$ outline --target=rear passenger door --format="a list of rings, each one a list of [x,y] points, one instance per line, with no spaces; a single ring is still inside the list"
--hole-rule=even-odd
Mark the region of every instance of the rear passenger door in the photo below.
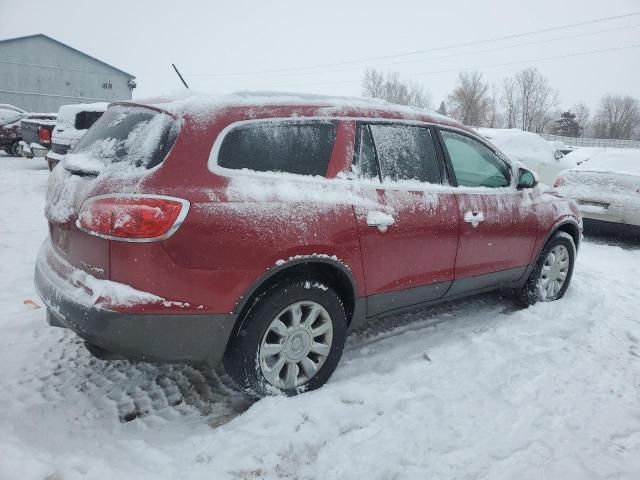
[[[358,178],[357,185],[362,202],[354,205],[360,240],[367,296],[367,312],[369,316],[383,312],[439,298],[443,296],[453,279],[458,233],[458,208],[454,194],[438,188],[444,176],[444,166],[439,157],[433,130],[429,127],[394,123],[363,123],[357,125],[353,169]]]
[[[493,150],[473,137],[462,132],[441,129],[440,134],[450,170],[451,183],[457,186],[455,195],[458,203],[460,226],[460,235],[455,268],[456,281],[447,295],[454,295],[520,279],[530,261],[537,234],[537,219],[532,196],[537,195],[537,189],[518,190],[512,177],[511,167]]]

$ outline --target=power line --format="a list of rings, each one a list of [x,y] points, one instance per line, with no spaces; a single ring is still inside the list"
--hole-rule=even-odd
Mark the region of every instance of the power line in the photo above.
[[[640,27],[640,23],[635,25],[617,27],[588,32],[545,39],[491,48],[435,56],[423,57],[416,59],[388,63],[382,64],[368,65],[375,68],[406,64],[457,57],[504,50],[553,42],[563,40],[578,38],[616,31],[632,29]],[[314,75],[332,73],[336,73],[348,71],[361,70],[363,66],[353,66],[337,69],[307,72],[286,72],[274,74],[268,76],[289,77],[293,76]],[[227,74],[190,74],[191,77],[213,77]]]
[[[314,69],[375,61],[409,56],[426,53],[489,43],[554,31],[582,26],[640,15],[640,12],[632,12],[625,14],[599,18],[581,22],[536,30],[532,31],[485,39],[477,41],[460,43],[451,45],[418,50],[395,54],[385,55],[353,60],[287,68],[256,71],[233,72],[214,74],[206,74],[189,73],[190,76],[229,76],[252,75],[271,73],[278,73]]]
[[[531,63],[581,56],[636,48],[640,47],[640,44],[634,44],[634,45],[587,51],[561,55],[538,58],[534,59],[520,60],[510,62],[481,65],[470,67],[449,69],[417,73],[413,74],[403,75],[399,78],[409,78],[419,76],[424,76],[468,70],[484,69],[521,64]],[[271,88],[293,88],[311,86],[354,83],[361,83],[360,79],[356,80],[342,80],[299,84],[277,85]]]

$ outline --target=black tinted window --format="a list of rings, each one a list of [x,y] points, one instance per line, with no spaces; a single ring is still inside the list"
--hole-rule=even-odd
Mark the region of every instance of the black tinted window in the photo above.
[[[76,115],[75,124],[75,129],[80,130],[84,130],[89,128],[102,116],[103,112],[84,111],[86,112],[80,112]]]
[[[371,136],[368,125],[361,124],[358,127],[356,142],[355,156],[353,164],[354,166],[354,170],[361,178],[379,178],[379,171],[372,139]]]
[[[429,128],[400,125],[370,125],[383,179],[389,179],[393,181],[402,180],[417,180],[432,183],[441,183],[441,175],[434,143]]]
[[[316,175],[325,176],[333,148],[336,132],[336,122],[256,122],[239,126],[231,130],[224,138],[218,156],[218,165],[229,169],[247,169],[255,171],[285,172],[304,175]]]

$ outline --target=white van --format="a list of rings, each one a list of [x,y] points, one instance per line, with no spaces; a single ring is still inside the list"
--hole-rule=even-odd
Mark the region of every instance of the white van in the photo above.
[[[64,156],[82,137],[86,132],[102,115],[106,110],[109,104],[105,102],[97,103],[64,105],[58,110],[57,122],[52,134],[52,145],[50,150],[47,154],[47,161],[51,171],[58,162],[62,160]]]

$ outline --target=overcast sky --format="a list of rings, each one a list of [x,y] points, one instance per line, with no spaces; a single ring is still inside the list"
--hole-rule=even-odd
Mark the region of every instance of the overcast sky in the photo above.
[[[169,92],[181,86],[170,65],[176,62],[193,90],[225,93],[237,90],[279,90],[360,96],[362,71],[368,66],[398,70],[402,76],[426,87],[436,107],[455,86],[457,71],[478,68],[489,82],[497,84],[505,77],[527,66],[537,66],[559,92],[563,108],[582,100],[593,108],[604,93],[630,94],[640,98],[640,15],[532,35],[448,49],[443,48],[640,11],[640,0],[518,0],[366,1],[330,0],[314,1],[142,1],[138,0],[72,1],[59,0],[37,1],[0,0],[0,39],[42,32],[138,77],[134,99]],[[564,56],[596,50],[610,51],[579,56]],[[319,65],[327,66],[298,71],[292,69]],[[345,64],[374,57],[388,58]],[[414,55],[401,55],[417,51],[432,50]],[[268,73],[230,74],[272,71]],[[634,45],[639,47],[613,50]],[[561,56],[565,58],[541,60]]]

